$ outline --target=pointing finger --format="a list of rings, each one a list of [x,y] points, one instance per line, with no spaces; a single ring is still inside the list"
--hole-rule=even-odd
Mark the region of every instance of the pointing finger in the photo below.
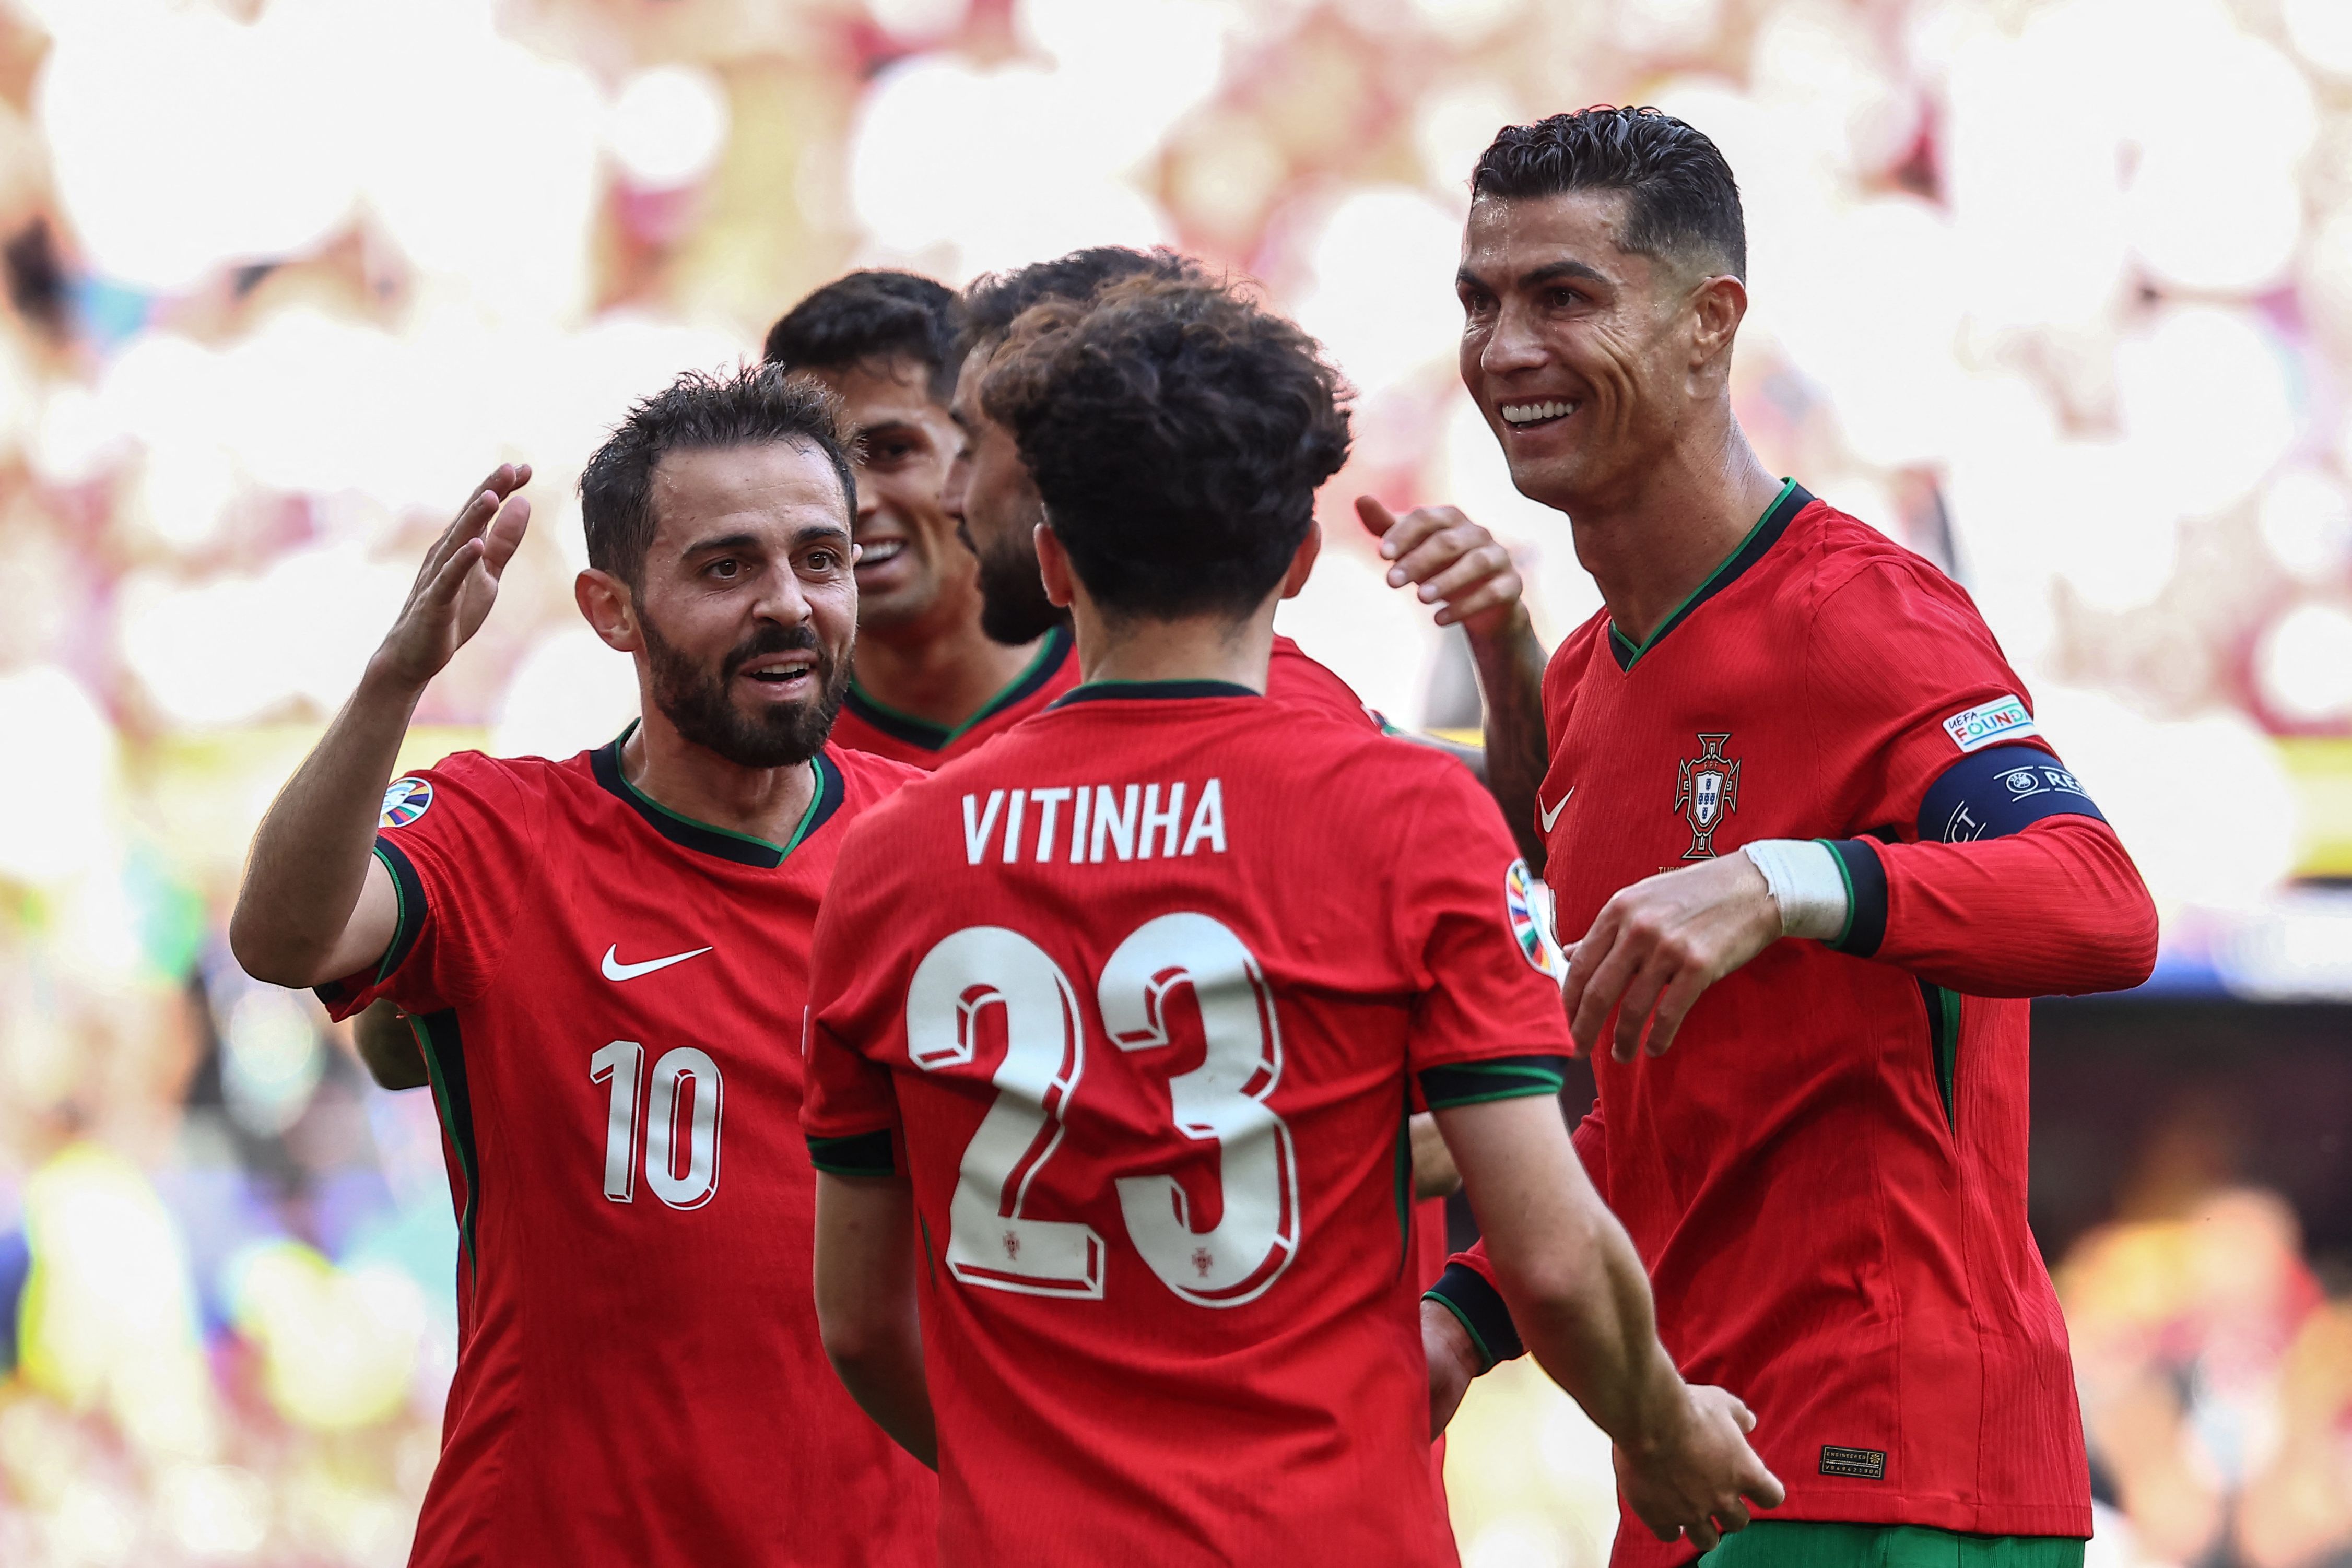
[[[1385,536],[1397,521],[1396,516],[1380,500],[1369,495],[1360,495],[1355,500],[1355,508],[1366,529],[1376,538]]]

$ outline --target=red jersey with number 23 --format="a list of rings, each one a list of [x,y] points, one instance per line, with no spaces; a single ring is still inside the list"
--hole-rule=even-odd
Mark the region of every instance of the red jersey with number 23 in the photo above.
[[[1406,1241],[1408,1075],[1435,1105],[1557,1090],[1568,1038],[1527,908],[1525,874],[1495,805],[1454,760],[1214,681],[1083,685],[1007,737],[905,790],[853,831],[817,935],[806,1128],[818,1166],[845,1174],[908,1173],[927,1257],[919,1289],[940,1456],[944,1564],[1433,1563],[1450,1555],[1432,1494],[1426,1385]]]
[[[798,1130],[808,942],[846,831],[912,771],[856,753],[820,753],[813,804],[789,845],[770,844],[677,817],[625,779],[617,742],[562,762],[462,753],[392,786],[376,849],[401,894],[400,932],[379,969],[324,990],[338,1018],[387,996],[419,1019],[460,1214],[459,1363],[449,1395],[441,1458],[422,1507],[413,1565],[812,1568],[928,1564],[934,1557],[936,1482],[851,1403],[821,1349],[813,1311],[814,1179]]]

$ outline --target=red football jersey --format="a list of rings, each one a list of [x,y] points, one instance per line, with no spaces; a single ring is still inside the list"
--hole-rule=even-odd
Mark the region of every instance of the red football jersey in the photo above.
[[[1567,1040],[1555,982],[1529,955],[1525,874],[1493,803],[1452,759],[1217,682],[1083,686],[996,743],[905,790],[852,832],[817,935],[806,1129],[819,1166],[854,1175],[890,1171],[898,1142],[924,1235],[923,1334],[942,1450],[941,1560],[946,1563],[1441,1563],[1448,1553],[1432,1490],[1426,1389],[1406,1235],[1410,1165],[1403,1139],[1409,1075],[1436,1105],[1557,1089]]]
[[[950,728],[898,712],[870,698],[853,678],[831,732],[831,744],[884,757],[928,771],[982,745],[1042,709],[1080,682],[1080,670],[1073,635],[1066,625],[1049,630],[1031,664],[961,726]]]
[[[1962,996],[1824,943],[1776,943],[1700,997],[1666,1056],[1623,1064],[1597,1052],[1598,1105],[1577,1136],[1586,1165],[1650,1267],[1663,1340],[1691,1379],[1728,1386],[1757,1413],[1756,1448],[1790,1490],[1775,1518],[1918,1524],[1983,1534],[2089,1534],[2087,1469],[2064,1325],[2026,1217],[2029,1003]],[[1560,935],[1581,936],[1612,894],[1644,877],[1770,838],[1916,840],[1930,787],[1965,758],[1995,742],[2041,747],[2023,688],[1966,594],[1933,566],[1790,484],[1733,558],[1638,648],[1596,615],[1556,652],[1544,686],[1552,762],[1539,797]],[[1630,1523],[1618,1532],[1617,1563],[1664,1563],[1689,1556]]]
[[[1043,709],[1079,684],[1082,677],[1074,640],[1066,626],[1049,631],[1036,657],[1025,670],[962,726],[950,729],[889,709],[870,697],[852,681],[830,737],[834,745],[883,756],[928,771],[966,753]],[[1268,695],[1363,724],[1376,724],[1355,694],[1339,676],[1307,655],[1293,640],[1276,635],[1269,665]]]
[[[818,907],[849,825],[915,773],[856,753],[820,754],[816,797],[792,843],[776,846],[672,814],[625,780],[617,742],[563,762],[460,754],[392,786],[376,849],[400,890],[401,930],[380,969],[321,991],[339,1018],[386,995],[419,1019],[459,1212],[459,1363],[449,1395],[442,1455],[425,1500],[411,1560],[416,1565],[917,1565],[933,1561],[937,1485],[848,1399],[821,1347],[813,1308],[814,1182],[799,1131],[807,956]]]

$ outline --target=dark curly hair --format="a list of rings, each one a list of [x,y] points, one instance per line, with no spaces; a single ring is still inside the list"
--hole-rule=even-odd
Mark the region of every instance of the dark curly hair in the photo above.
[[[784,442],[823,455],[841,484],[845,519],[856,517],[855,477],[837,427],[837,399],[816,383],[781,366],[761,364],[722,375],[687,371],[661,392],[636,403],[587,463],[579,483],[589,562],[636,589],[642,586],[645,561],[657,525],[651,497],[654,472],[665,453]]]
[[[1315,490],[1346,461],[1350,438],[1344,385],[1307,333],[1234,291],[1202,280],[1145,277],[1111,285],[1088,303],[1049,299],[1019,316],[980,389],[984,411],[1011,430],[1045,503],[1047,520],[1093,600],[1111,614],[1163,620],[1204,613],[1245,614],[1277,586],[1311,527]]]
[[[1062,256],[1006,272],[983,275],[967,287],[963,298],[964,324],[957,346],[959,359],[1006,337],[1016,319],[1032,307],[1050,299],[1087,301],[1109,284],[1136,277],[1205,283],[1211,280],[1200,262],[1162,246],[1145,250],[1107,246],[1084,248]]]
[[[1747,266],[1744,216],[1734,174],[1715,143],[1696,129],[1652,107],[1601,107],[1551,116],[1528,125],[1505,127],[1481,156],[1472,177],[1472,194],[1509,200],[1538,199],[1581,190],[1626,192],[1627,219],[1619,244],[1629,253],[1715,264],[1745,280]]]
[[[934,280],[900,270],[873,269],[852,272],[813,291],[772,325],[764,341],[763,359],[795,370],[819,371],[903,360],[923,368],[932,399],[943,405],[950,401],[961,357],[956,347],[963,313],[956,293]]]

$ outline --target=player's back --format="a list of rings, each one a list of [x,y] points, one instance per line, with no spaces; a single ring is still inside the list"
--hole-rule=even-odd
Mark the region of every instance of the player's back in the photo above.
[[[1439,1560],[1414,1276],[1405,1264],[1407,1076],[1515,1071],[1501,1057],[1552,1049],[1557,994],[1516,946],[1508,909],[1514,854],[1498,814],[1458,763],[1215,682],[1086,686],[992,745],[904,791],[851,833],[818,940],[817,1030],[830,1040],[864,1042],[864,1111],[812,1069],[811,1134],[877,1136],[873,1108],[894,1094],[927,1248],[926,1333],[941,1447],[943,1562],[1411,1563]],[[1479,949],[1480,962],[1451,962],[1456,942]]]

